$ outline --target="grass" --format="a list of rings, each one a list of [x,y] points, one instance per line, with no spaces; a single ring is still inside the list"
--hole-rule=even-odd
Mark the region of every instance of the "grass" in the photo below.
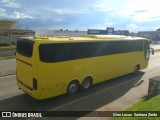
[[[151,97],[148,97],[141,100],[137,103],[133,105],[123,112],[128,111],[135,111],[136,114],[136,111],[148,111],[152,112],[150,111],[159,111],[160,113],[160,94],[158,94]],[[113,120],[160,120],[160,117],[114,117]],[[148,113],[150,113],[148,112],[146,112]]]

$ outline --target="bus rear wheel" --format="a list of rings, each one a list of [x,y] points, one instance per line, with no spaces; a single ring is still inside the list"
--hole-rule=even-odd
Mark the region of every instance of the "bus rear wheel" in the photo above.
[[[92,78],[90,77],[86,77],[83,81],[81,87],[82,90],[84,91],[89,89],[92,85]]]
[[[70,82],[70,83],[67,88],[67,94],[70,95],[74,95],[76,92],[77,94],[77,92],[79,88],[79,83],[77,81],[74,81]]]

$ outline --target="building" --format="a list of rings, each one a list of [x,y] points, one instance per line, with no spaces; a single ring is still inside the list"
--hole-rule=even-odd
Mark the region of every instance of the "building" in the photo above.
[[[107,29],[106,30],[94,29],[88,29],[87,34],[93,34],[106,35],[129,35],[129,31],[127,30],[113,30],[115,29],[111,27],[107,27]]]
[[[40,29],[42,30],[36,30],[35,34],[36,36],[47,37],[62,36],[64,36],[77,37],[87,34],[87,31],[83,31],[75,30],[76,31],[65,29],[67,30],[61,30],[63,29],[57,30],[44,30]]]
[[[10,20],[0,20],[0,26],[1,30],[3,28],[15,28],[17,23],[16,21]]]
[[[6,44],[16,44],[17,39],[20,37],[30,36],[34,36],[35,34],[35,32],[31,30],[25,29],[21,29],[17,27],[17,21],[11,20],[0,20],[0,43],[1,45]]]
[[[156,43],[160,42],[160,31],[139,31],[137,34],[138,37],[143,37],[148,39],[151,40],[152,43]]]
[[[114,28],[110,28],[108,26],[106,30],[94,29],[88,29],[87,34],[93,34],[106,35],[113,35],[114,33]]]

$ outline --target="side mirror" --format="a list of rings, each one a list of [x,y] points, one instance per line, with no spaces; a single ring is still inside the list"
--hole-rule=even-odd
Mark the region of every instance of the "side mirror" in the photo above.
[[[154,50],[155,49],[151,48],[150,47],[152,55],[154,55]]]

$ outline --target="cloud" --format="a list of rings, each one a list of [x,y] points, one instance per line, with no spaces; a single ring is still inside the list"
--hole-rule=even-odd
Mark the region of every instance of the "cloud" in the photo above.
[[[0,7],[0,12],[1,14],[0,15],[5,13],[7,11],[5,9],[1,8]]]
[[[4,6],[12,8],[20,8],[20,4],[15,0],[1,0],[0,3]]]
[[[7,13],[6,9],[4,9],[0,8],[0,17],[6,19],[24,19],[28,18],[31,19],[35,19],[33,17],[24,13],[22,13],[15,11],[11,13]]]
[[[134,24],[130,24],[126,26],[128,29],[133,29],[138,28],[138,26]]]
[[[24,13],[19,13],[21,12],[14,11],[12,15],[10,15],[10,18],[17,19],[27,19],[25,18],[33,19],[33,17]]]
[[[80,0],[60,0],[62,1],[56,0],[53,1],[49,0],[42,1],[36,0],[0,0],[0,18],[5,19],[19,19],[22,26],[27,26],[35,28],[46,28],[44,29],[51,28],[64,28],[69,29],[71,28],[87,30],[88,28],[106,29],[106,27],[113,27],[120,30],[123,29],[128,29],[134,31],[151,29],[153,30],[157,26],[159,26],[160,14],[159,16],[160,6],[159,8],[160,0],[145,1],[147,0],[123,0],[119,1],[115,0],[103,0],[99,1],[95,0],[86,0],[88,1]]]
[[[160,19],[159,15],[160,16],[158,11],[160,10],[159,6],[160,2],[159,0],[151,0],[153,1],[149,0],[147,1],[143,0],[139,1],[141,0],[132,0],[124,7],[125,8],[121,10],[120,13],[122,15],[130,17],[134,22],[147,22],[160,20]]]
[[[124,5],[125,5],[130,1],[126,0],[121,0],[120,2],[116,0],[111,0],[113,1],[107,0],[102,0],[98,1],[95,5],[92,5],[97,9],[95,10],[103,12],[116,13],[118,12],[122,9],[124,9]]]
[[[0,8],[0,17],[2,18],[6,16],[6,10],[2,8]]]
[[[113,26],[115,23],[111,21],[105,20],[105,26],[109,27],[113,27]]]
[[[140,10],[134,11],[135,15],[137,13],[144,13],[148,11],[149,10],[144,9],[146,10]]]
[[[50,12],[53,12],[59,15],[64,15],[68,14],[72,15],[76,15],[80,14],[84,12],[84,10],[80,10],[68,9],[70,8],[66,9],[61,8],[57,9],[49,9]]]

